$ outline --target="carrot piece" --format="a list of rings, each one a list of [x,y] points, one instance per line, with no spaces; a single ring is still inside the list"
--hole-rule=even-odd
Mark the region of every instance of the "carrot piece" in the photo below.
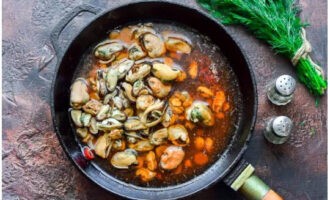
[[[181,164],[175,169],[174,174],[180,174],[182,171],[182,164]]]
[[[186,108],[190,106],[191,106],[191,105],[193,101],[191,98],[189,98],[185,100],[182,105],[183,105],[184,108]]]
[[[137,157],[138,165],[137,164],[136,168],[143,168],[144,164],[144,156],[139,156]]]
[[[119,37],[120,33],[119,31],[112,31],[109,35],[109,39],[115,39]]]
[[[158,147],[155,149],[155,152],[158,158],[161,157],[161,156],[167,147],[166,145],[162,145]]]
[[[205,165],[208,161],[209,160],[207,155],[201,152],[199,152],[195,154],[194,157],[194,162],[198,165]]]
[[[187,75],[184,71],[180,71],[180,73],[176,79],[176,81],[181,82],[185,80],[187,76]]]
[[[203,129],[198,129],[196,134],[198,135],[196,136],[203,136],[204,133]]]
[[[182,103],[179,98],[175,97],[171,97],[169,100],[170,105],[173,106],[178,107],[182,105]]]
[[[215,115],[215,117],[219,119],[223,119],[225,116],[223,112],[217,112]]]
[[[175,59],[180,60],[182,56],[183,55],[178,53],[172,52],[169,54],[170,57]]]
[[[213,151],[214,143],[214,142],[211,138],[207,137],[205,140],[205,147],[206,151],[210,153],[211,152]]]
[[[107,66],[108,65],[99,63],[99,68],[104,69],[108,68],[107,67]]]
[[[218,91],[217,93],[216,91],[215,97],[212,104],[212,109],[214,112],[218,112],[221,111],[223,105],[225,101],[225,95],[224,91]]]
[[[155,154],[153,151],[149,151],[147,155],[146,156],[147,168],[152,171],[156,170],[157,168],[157,163],[156,159]]]
[[[195,124],[191,123],[193,122],[187,121],[185,123],[185,127],[191,130],[195,128]]]
[[[213,100],[209,98],[209,99],[206,100],[209,105],[212,105],[213,101]]]
[[[183,115],[181,115],[177,118],[181,121],[184,121],[185,120],[185,116]]]
[[[161,173],[157,173],[156,178],[160,180],[164,179],[163,178]]]
[[[225,112],[229,110],[230,108],[230,104],[227,102],[226,101],[223,105],[223,111]]]
[[[185,168],[189,168],[192,167],[192,163],[190,159],[186,159],[188,160],[185,160],[184,164]]]
[[[116,38],[119,40],[125,41],[124,42],[129,44],[133,42],[132,39],[132,30],[129,28],[123,28],[120,32],[119,36]]]
[[[89,94],[91,99],[99,100],[100,99],[99,95],[95,92],[92,92]]]
[[[180,114],[184,113],[184,108],[182,107],[171,107],[173,113],[176,114]]]
[[[171,125],[175,123],[178,119],[178,115],[174,114],[173,114],[170,120],[169,124]]]
[[[194,143],[196,149],[199,150],[203,150],[204,148],[205,142],[203,137],[199,137],[199,136],[195,138]]]
[[[214,96],[214,94],[212,90],[204,86],[200,86],[197,88],[197,92],[199,92],[202,97],[206,98],[210,98]]]
[[[188,72],[192,79],[195,79],[197,77],[198,71],[198,66],[196,61],[192,61],[189,66],[189,70]]]
[[[169,65],[167,66],[172,66],[174,62],[173,61],[170,57],[165,57],[164,60],[164,64]]]
[[[116,58],[117,60],[121,60],[128,57],[128,52],[121,52]]]

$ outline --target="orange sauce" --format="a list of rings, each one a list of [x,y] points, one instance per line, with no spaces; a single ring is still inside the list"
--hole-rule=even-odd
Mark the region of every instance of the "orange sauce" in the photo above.
[[[237,82],[233,84],[236,80],[228,64],[223,64],[222,69],[216,75],[210,67],[213,61],[207,52],[207,49],[203,49],[196,43],[209,43],[210,46],[214,45],[193,33],[174,25],[154,24],[154,27],[166,32],[166,34],[174,33],[189,34],[191,38],[193,49],[190,55],[168,52],[160,59],[166,64],[173,67],[180,66],[185,73],[180,81],[172,83],[172,91],[187,91],[193,100],[200,100],[208,103],[212,109],[215,116],[215,125],[211,127],[202,127],[186,120],[185,112],[177,111],[172,120],[174,124],[181,124],[185,126],[189,132],[190,144],[184,148],[185,154],[185,159],[175,170],[169,171],[165,171],[159,168],[156,169],[157,174],[155,179],[147,183],[140,180],[135,174],[135,169],[145,166],[145,157],[146,153],[139,153],[138,160],[138,165],[129,170],[119,170],[111,167],[110,162],[97,158],[96,162],[112,175],[120,179],[137,185],[160,186],[171,185],[186,181],[206,170],[207,167],[217,160],[228,144],[230,140],[233,129],[232,125],[238,117],[235,111],[236,103],[233,96],[238,95],[237,90]],[[114,31],[109,34],[109,38],[119,40],[129,46],[137,41],[132,37],[132,30],[126,27],[118,31]],[[92,79],[96,77],[96,70],[105,68],[107,66],[93,60],[93,64],[86,78]],[[199,86],[204,86],[211,90],[215,95],[206,98],[200,95],[195,89]],[[163,152],[170,143],[164,145],[155,147],[154,151],[158,162]],[[184,109],[190,106],[192,102],[182,101],[180,108]],[[91,98],[99,99],[93,90],[90,93]],[[214,57],[225,59],[220,52],[215,54]],[[120,58],[127,57],[127,51],[119,55]]]

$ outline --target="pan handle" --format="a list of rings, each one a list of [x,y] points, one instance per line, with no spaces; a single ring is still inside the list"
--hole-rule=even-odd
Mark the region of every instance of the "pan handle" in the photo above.
[[[87,4],[83,4],[83,5],[78,6],[75,8],[70,12],[63,17],[58,23],[52,31],[50,37],[50,39],[52,43],[54,49],[58,56],[59,55],[63,55],[64,52],[63,52],[62,48],[61,48],[58,40],[60,35],[66,26],[78,15],[83,12],[88,12],[96,15],[97,14],[102,10],[99,8],[97,8]]]
[[[234,190],[240,192],[246,199],[251,200],[283,200],[283,198],[273,190],[257,176],[254,173],[254,167],[250,164],[244,160],[241,160],[233,171],[228,175],[225,177],[224,182]]]

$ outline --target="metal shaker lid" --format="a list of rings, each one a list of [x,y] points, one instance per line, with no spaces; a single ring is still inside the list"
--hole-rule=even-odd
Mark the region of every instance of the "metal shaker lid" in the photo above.
[[[284,137],[289,136],[292,128],[293,124],[290,118],[289,118],[285,116],[277,116],[273,121],[272,125],[274,133],[279,136]]]
[[[283,75],[279,77],[276,80],[275,86],[277,91],[283,95],[291,95],[294,91],[296,86],[296,82],[294,78],[289,75]]]

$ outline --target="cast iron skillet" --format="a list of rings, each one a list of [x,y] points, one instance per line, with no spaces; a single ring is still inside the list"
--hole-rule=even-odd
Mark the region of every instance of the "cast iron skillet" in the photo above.
[[[79,6],[61,20],[50,35],[58,60],[55,77],[53,81],[51,97],[51,105],[53,121],[56,132],[62,146],[68,156],[82,173],[99,186],[111,192],[124,197],[138,199],[172,199],[184,197],[195,193],[222,179],[234,189],[238,190],[237,184],[242,186],[240,190],[251,198],[264,199],[268,197],[271,190],[267,187],[254,179],[249,179],[252,167],[244,162],[239,162],[246,148],[254,126],[257,110],[257,92],[253,72],[246,58],[240,48],[226,31],[223,26],[203,12],[180,4],[157,1],[132,3],[101,13],[99,9],[86,5]],[[84,159],[70,123],[68,112],[69,106],[70,86],[73,80],[73,75],[84,51],[104,37],[106,32],[120,25],[138,20],[145,21],[164,20],[180,23],[195,29],[201,33],[210,37],[212,41],[222,49],[237,77],[242,95],[241,117],[238,128],[230,144],[220,158],[202,174],[193,179],[182,184],[161,188],[153,188],[139,187],[116,179]],[[97,15],[95,19],[79,32],[67,49],[62,49],[58,41],[59,35],[68,23],[81,12],[89,12]],[[240,179],[236,179],[240,175]]]

